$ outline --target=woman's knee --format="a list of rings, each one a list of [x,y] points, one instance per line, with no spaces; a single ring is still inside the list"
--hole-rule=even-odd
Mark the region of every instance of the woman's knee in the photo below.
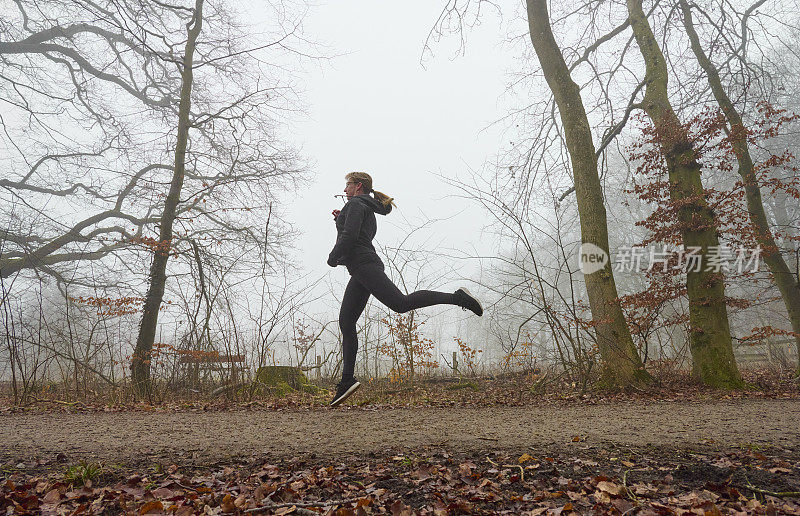
[[[400,313],[404,313],[408,312],[412,310],[411,302],[410,301],[409,296],[404,296],[391,299],[388,303],[385,303],[389,308],[395,312]]]
[[[356,332],[357,319],[349,316],[345,314],[340,314],[339,319],[339,324],[340,330],[344,333]]]

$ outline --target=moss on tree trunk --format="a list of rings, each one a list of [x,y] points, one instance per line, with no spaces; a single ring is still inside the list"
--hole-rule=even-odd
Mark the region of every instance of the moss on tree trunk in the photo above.
[[[723,388],[740,388],[744,386],[734,358],[725,297],[724,276],[706,269],[708,249],[719,244],[714,217],[706,201],[700,175],[700,166],[694,157],[693,146],[673,109],[668,96],[668,75],[666,62],[641,6],[641,0],[627,0],[629,19],[636,40],[646,65],[647,84],[642,106],[654,125],[667,163],[671,201],[680,205],[678,215],[683,243],[686,248],[695,247],[700,249],[700,270],[690,267],[687,273],[687,295],[689,302],[690,346],[693,362],[693,375],[709,386]]]
[[[255,378],[255,392],[259,392],[263,393],[265,387],[272,392],[281,396],[293,391],[298,391],[316,394],[320,392],[319,388],[309,383],[307,378],[303,372],[298,367],[284,366],[265,366],[258,368]]]

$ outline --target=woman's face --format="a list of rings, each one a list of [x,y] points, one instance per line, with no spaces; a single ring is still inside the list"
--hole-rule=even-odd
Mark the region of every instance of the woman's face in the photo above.
[[[350,180],[346,182],[346,185],[344,191],[345,194],[348,199],[352,198],[354,196],[359,195],[363,193],[363,187],[361,183]]]

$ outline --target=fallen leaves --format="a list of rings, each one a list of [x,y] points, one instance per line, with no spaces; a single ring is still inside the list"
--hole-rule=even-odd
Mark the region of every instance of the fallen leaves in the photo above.
[[[493,452],[490,456],[456,456],[447,452],[421,452],[334,463],[321,459],[295,459],[269,463],[229,464],[212,469],[189,472],[188,467],[175,465],[120,473],[106,486],[71,486],[60,478],[30,476],[29,469],[0,480],[0,514],[99,514],[103,513],[148,514],[324,514],[332,516],[387,514],[398,516],[468,514],[582,514],[586,513],[669,514],[800,514],[798,499],[777,497],[757,490],[756,484],[785,492],[800,482],[800,463],[795,456],[771,457],[746,451],[715,454],[668,453],[621,460],[602,449],[586,451],[583,458],[561,453],[540,454],[527,452],[507,455]]]
[[[607,494],[613,496],[617,497],[622,495],[624,489],[623,487],[612,482],[606,481],[601,481],[597,483],[597,490]]]
[[[533,457],[527,453],[523,453],[518,459],[519,464],[523,464],[532,460],[533,460]]]

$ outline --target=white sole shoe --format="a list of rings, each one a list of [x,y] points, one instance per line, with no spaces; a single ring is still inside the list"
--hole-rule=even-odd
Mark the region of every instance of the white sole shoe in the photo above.
[[[460,290],[465,293],[468,297],[472,298],[477,304],[479,308],[479,313],[477,315],[481,316],[483,313],[483,309],[482,305],[478,299],[470,293],[468,289],[464,287],[461,287],[457,290]],[[464,308],[465,310],[468,308]]]
[[[330,405],[330,407],[335,407],[340,404],[344,401],[350,396],[361,386],[360,382],[356,381],[351,387],[341,395],[333,400]]]

